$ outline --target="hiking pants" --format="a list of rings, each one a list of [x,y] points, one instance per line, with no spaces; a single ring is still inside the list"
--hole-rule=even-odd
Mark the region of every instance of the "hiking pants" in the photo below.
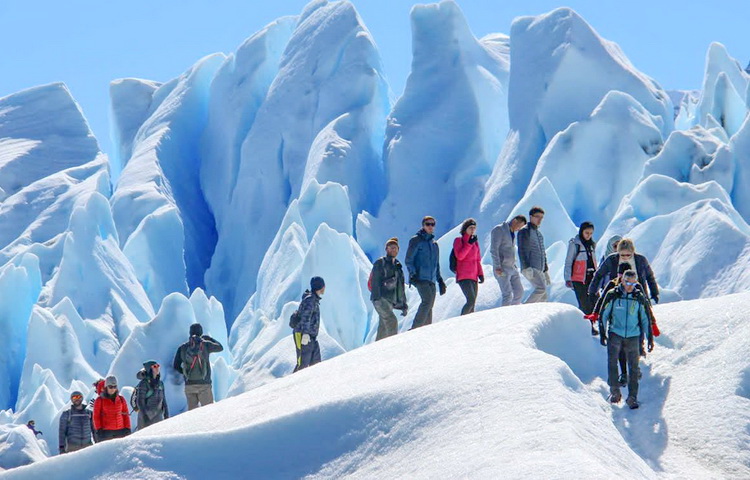
[[[502,276],[495,274],[495,277],[499,285],[502,295],[502,306],[515,305],[521,304],[524,291],[519,272],[516,268],[508,270],[503,270]]]
[[[588,285],[580,282],[572,282],[574,291],[578,302],[579,309],[586,315],[593,313],[594,303],[588,293]]]
[[[71,453],[82,449],[92,445],[92,443],[89,443],[81,445],[75,444],[67,444],[65,451],[67,453]]]
[[[296,349],[297,363],[294,370],[296,372],[302,369],[321,362],[321,357],[319,344],[316,338],[310,337],[310,340],[307,345],[302,345],[301,342],[303,332],[293,332],[294,340]]]
[[[466,302],[461,311],[461,315],[465,315],[474,312],[476,300],[478,292],[478,282],[474,280],[466,279],[462,280],[459,280],[458,283],[463,293],[466,298]]]
[[[608,354],[608,383],[610,387],[610,393],[619,392],[618,359],[621,351],[624,350],[627,360],[629,374],[628,377],[628,396],[637,399],[639,378],[637,374],[639,365],[640,347],[640,337],[634,337],[624,338],[614,333],[610,333],[607,346]]]
[[[372,302],[379,317],[379,321],[376,339],[377,341],[390,336],[398,334],[398,323],[397,318],[393,311],[393,305],[387,299],[381,298]]]
[[[97,436],[97,443],[117,438],[122,438],[128,436],[131,432],[129,428],[124,428],[119,430],[100,430]]]
[[[436,295],[436,283],[429,281],[417,281],[415,285],[420,296],[421,300],[418,310],[413,321],[411,329],[418,328],[432,323],[432,311]]]
[[[524,303],[527,304],[531,303],[546,302],[548,297],[547,294],[547,287],[549,284],[549,275],[541,270],[533,268],[527,268],[522,271],[522,273],[535,289],[533,291]]]
[[[185,384],[185,393],[187,400],[188,411],[200,406],[204,406],[213,403],[214,401],[211,384]]]

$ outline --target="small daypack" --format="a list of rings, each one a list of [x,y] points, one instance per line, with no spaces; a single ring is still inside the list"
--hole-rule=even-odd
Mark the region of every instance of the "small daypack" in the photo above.
[[[295,329],[299,324],[301,319],[300,317],[299,310],[295,310],[290,317],[289,324],[289,326],[293,329]]]
[[[391,291],[395,289],[397,285],[397,281],[396,276],[388,278],[383,278],[381,287],[388,291]],[[372,269],[369,275],[368,282],[367,286],[369,291],[372,291],[372,286],[373,272],[375,267],[374,264]],[[384,260],[381,265],[383,272],[383,277],[385,277],[386,272]]]
[[[182,363],[183,375],[187,381],[203,381],[207,378],[208,372],[208,360],[203,358],[204,344],[203,339],[197,336],[192,336],[182,354]]]
[[[455,254],[455,251],[452,247],[449,259],[449,268],[451,272],[456,273],[457,271],[457,258]]]

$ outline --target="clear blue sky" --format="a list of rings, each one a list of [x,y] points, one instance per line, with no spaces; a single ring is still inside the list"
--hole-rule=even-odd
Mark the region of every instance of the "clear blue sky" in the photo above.
[[[214,52],[231,52],[246,38],[279,16],[298,14],[307,2],[302,0],[157,0],[133,0],[129,2],[67,0],[0,0],[0,97],[37,85],[58,81],[66,83],[81,106],[105,152],[110,152],[108,83],[123,76],[165,81],[180,74],[201,57]],[[518,16],[544,13],[560,6],[569,6],[579,12],[603,37],[618,43],[637,68],[654,78],[666,89],[697,89],[701,86],[706,51],[711,41],[720,41],[744,66],[750,58],[750,37],[748,33],[747,0],[726,0],[708,8],[705,2],[686,0],[569,0],[565,3],[554,0],[457,0],[477,38],[493,32],[509,33],[511,21]],[[411,38],[409,11],[415,2],[408,0],[352,0],[377,42],[392,89],[397,95],[402,92],[411,63]]]

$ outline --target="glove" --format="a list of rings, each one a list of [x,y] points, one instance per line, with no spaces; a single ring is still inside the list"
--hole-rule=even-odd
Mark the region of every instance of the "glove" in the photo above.
[[[304,345],[308,345],[310,341],[310,335],[308,334],[303,334],[301,338],[301,344]]]
[[[485,280],[484,275],[479,275],[478,278],[478,283],[484,283]]]
[[[411,285],[413,285],[417,283],[417,276],[416,274],[412,274],[411,276],[410,274],[409,283]]]
[[[651,298],[654,304],[658,304],[659,303],[659,299],[658,295],[654,295],[656,296],[652,296]]]
[[[599,320],[599,314],[595,313],[590,313],[592,314],[584,315],[584,318],[588,320],[592,323],[597,323]]]
[[[648,352],[652,352],[654,348],[654,344],[653,339],[649,339],[648,344]]]
[[[475,235],[471,235],[468,241],[469,245],[477,242],[477,236]]]
[[[447,289],[445,284],[443,280],[441,278],[438,283],[439,289],[439,293],[441,296],[445,294]]]
[[[65,448],[64,446],[60,446],[59,449],[59,454],[63,454],[67,452],[65,452]]]
[[[573,289],[573,285],[572,281],[566,281],[565,284],[566,287],[572,289]]]
[[[406,305],[405,307],[401,309],[401,315],[402,317],[406,317],[408,314],[408,308]]]
[[[652,333],[654,337],[658,337],[660,335],[660,331],[657,325],[655,319],[652,323]]]
[[[607,337],[605,333],[601,332],[600,333],[600,342],[602,346],[607,346]]]

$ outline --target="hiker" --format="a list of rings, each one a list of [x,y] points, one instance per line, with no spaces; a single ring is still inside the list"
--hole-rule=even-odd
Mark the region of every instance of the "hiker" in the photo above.
[[[607,346],[608,356],[608,383],[610,387],[610,402],[617,403],[622,399],[618,375],[618,360],[620,351],[624,349],[627,360],[628,370],[631,374],[628,379],[628,396],[625,403],[632,409],[640,407],[637,400],[639,377],[631,373],[639,371],[640,343],[641,334],[648,338],[648,352],[653,351],[654,345],[648,315],[646,311],[646,297],[636,287],[637,283],[637,273],[632,269],[626,271],[623,275],[621,284],[607,293],[603,301],[602,313],[599,322],[601,345]]]
[[[605,279],[612,279],[616,277],[619,263],[626,263],[630,265],[633,270],[637,272],[638,280],[646,297],[650,296],[654,303],[658,303],[659,299],[659,289],[653,272],[648,261],[645,256],[635,253],[635,249],[634,242],[630,239],[625,238],[618,243],[617,252],[607,257],[597,270],[589,286],[589,294],[596,295],[597,291],[602,285],[606,285]]]
[[[105,388],[97,398],[94,404],[93,421],[97,443],[115,438],[121,438],[131,434],[131,424],[129,414],[127,401],[119,394],[117,378],[112,374],[105,379]]]
[[[311,278],[310,285],[310,289],[304,292],[297,314],[298,318],[293,329],[293,334],[295,345],[297,362],[293,373],[321,362],[320,346],[317,337],[319,332],[320,318],[320,302],[325,292],[325,282],[322,277],[316,276]]]
[[[29,420],[26,425],[34,434],[35,438],[39,435],[43,435],[44,434],[40,431],[37,431],[35,428],[35,421],[33,420]]]
[[[211,367],[209,360],[209,354],[223,351],[223,346],[217,341],[208,335],[203,335],[203,329],[200,323],[195,323],[190,326],[189,332],[190,338],[177,349],[173,363],[173,368],[185,378],[185,393],[187,401],[188,410],[213,403],[214,399],[212,390]]]
[[[521,283],[520,274],[516,265],[516,252],[515,247],[516,233],[527,224],[526,216],[518,215],[509,222],[504,222],[493,229],[491,233],[491,253],[493,265],[493,271],[502,293],[502,306],[520,305],[524,291]]]
[[[606,245],[605,253],[604,253],[599,262],[600,266],[605,261],[608,256],[617,251],[618,245],[623,236],[617,235],[613,235],[609,240]]]
[[[412,330],[432,323],[432,311],[436,295],[436,282],[441,296],[446,293],[446,286],[440,273],[439,258],[439,247],[435,239],[434,232],[437,220],[430,216],[425,216],[422,220],[422,228],[410,239],[406,255],[405,261],[409,274],[409,284],[416,287],[421,299],[420,305],[413,321]]]
[[[135,402],[131,400],[131,404],[135,403],[134,409],[138,412],[138,418],[137,431],[170,417],[165,392],[164,384],[160,376],[160,364],[154,360],[149,360],[143,363],[143,368],[138,372],[136,376],[140,381],[134,392],[135,398]]]
[[[596,244],[593,239],[594,225],[589,222],[584,222],[580,225],[578,235],[570,239],[564,267],[565,286],[574,290],[580,310],[587,316],[593,312],[593,296],[587,292],[596,270],[595,250]],[[592,335],[597,335],[596,329],[592,323]]]
[[[73,391],[70,397],[71,405],[70,409],[64,411],[60,417],[59,426],[59,454],[70,453],[94,444],[92,436],[94,431],[92,413],[83,403],[83,394],[78,391]]]
[[[405,280],[402,266],[396,257],[399,252],[399,246],[398,239],[394,237],[388,240],[385,245],[386,255],[376,260],[372,267],[370,283],[371,291],[371,300],[379,318],[376,341],[394,335],[398,333],[398,322],[393,310],[401,310],[403,316],[407,316],[408,310],[405,294]]]
[[[455,239],[453,245],[453,253],[456,259],[456,279],[466,299],[466,302],[461,311],[461,315],[465,315],[474,312],[476,300],[478,292],[478,284],[484,282],[484,276],[481,261],[481,256],[480,249],[476,233],[477,227],[476,222],[472,217],[463,222],[460,232],[460,236]]]
[[[529,215],[530,220],[518,233],[518,247],[521,266],[521,272],[534,288],[532,292],[526,300],[526,304],[547,301],[547,286],[551,284],[548,270],[548,266],[543,236],[539,229],[545,213],[541,207],[535,206],[530,209]]]

